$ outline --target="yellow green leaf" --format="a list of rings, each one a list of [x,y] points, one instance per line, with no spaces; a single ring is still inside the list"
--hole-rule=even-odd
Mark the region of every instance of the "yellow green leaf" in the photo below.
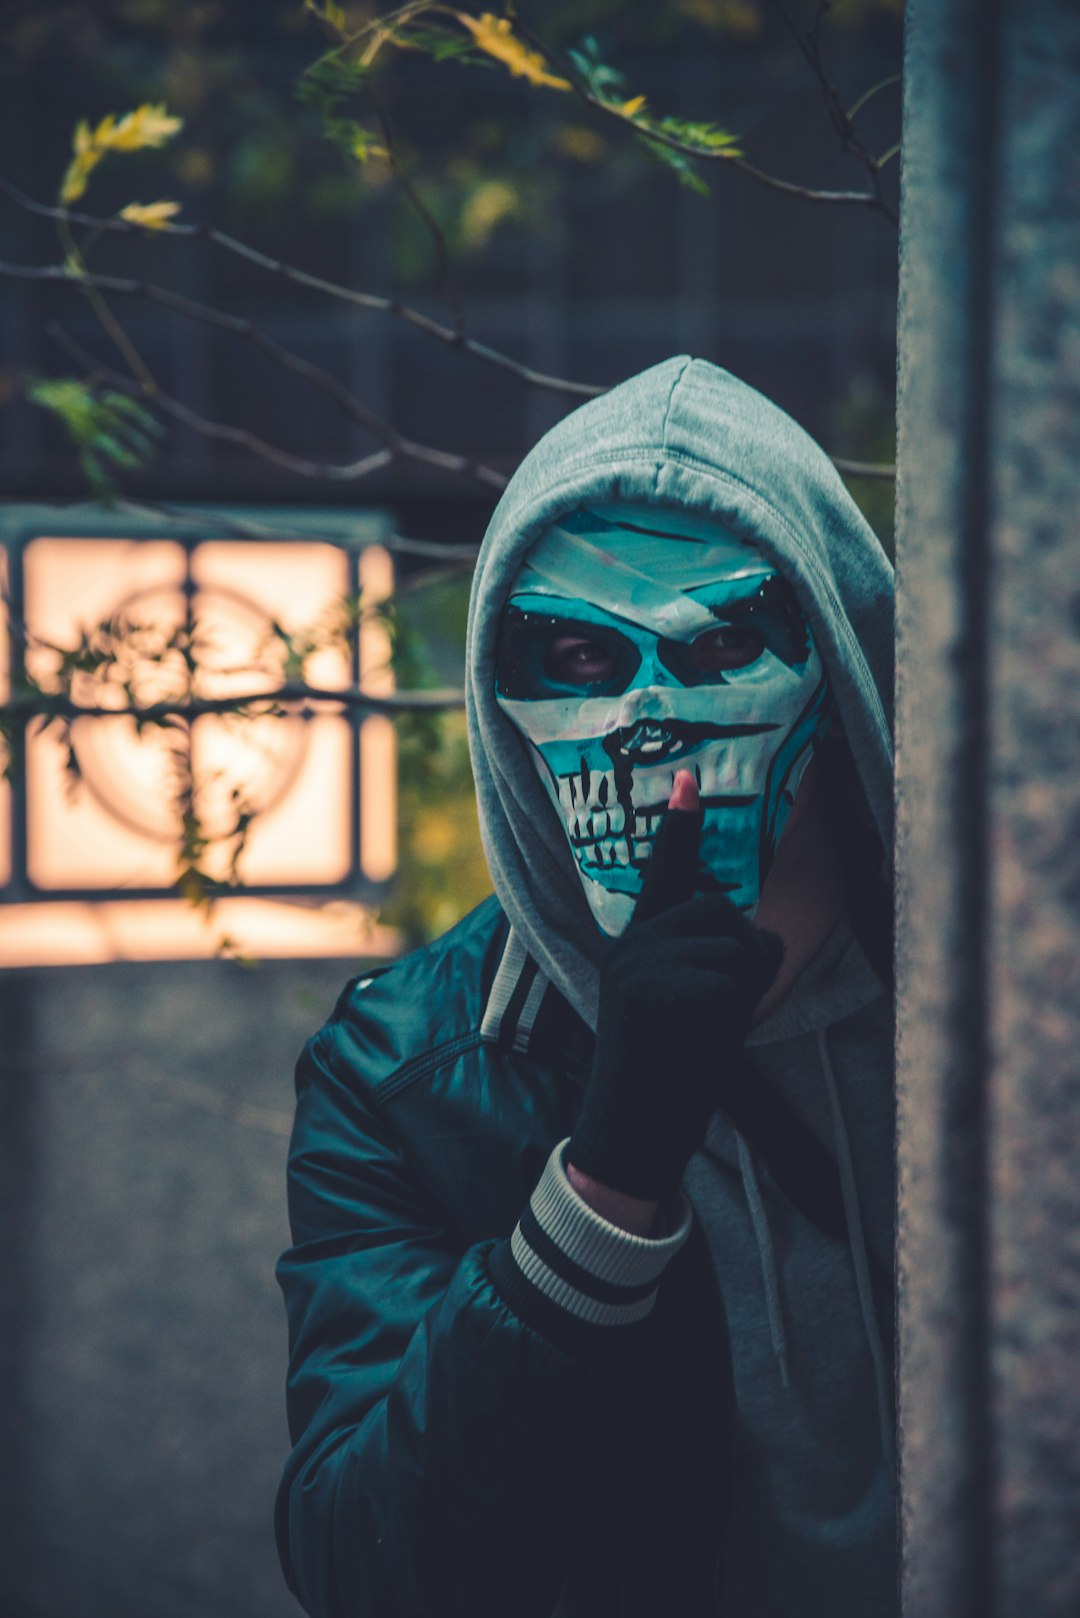
[[[543,56],[531,49],[513,34],[510,20],[485,13],[478,18],[462,13],[455,13],[456,18],[472,35],[476,46],[494,59],[501,62],[513,76],[520,76],[535,85],[565,90],[572,88],[568,80],[548,73]]]
[[[646,95],[639,95],[624,102],[619,109],[624,117],[632,119],[644,108],[646,101]]]
[[[92,131],[85,119],[79,120],[73,132],[72,143],[73,156],[61,183],[59,201],[64,206],[76,201],[85,193],[89,175],[109,151],[130,151],[160,146],[183,127],[183,120],[167,114],[164,104],[144,104],[118,120],[115,114],[107,114]]]
[[[97,128],[91,135],[91,143],[95,148],[104,149],[108,144],[117,122],[115,114],[109,114],[102,119]]]
[[[78,153],[72,160],[64,176],[59,193],[59,201],[63,206],[80,199],[85,193],[89,174],[101,160],[103,153],[91,147]]]
[[[504,219],[516,212],[519,206],[518,197],[513,187],[504,180],[488,179],[474,189],[463,208],[461,218],[461,232],[466,246],[475,249],[484,247],[496,226]]]
[[[120,210],[119,217],[137,225],[152,229],[160,229],[180,211],[180,203],[173,201],[160,201],[148,204],[131,203]]]
[[[106,131],[105,125],[112,120],[104,120],[95,134],[95,143],[117,151],[130,151],[160,146],[183,128],[183,119],[168,115],[163,104],[145,104],[127,114]]]

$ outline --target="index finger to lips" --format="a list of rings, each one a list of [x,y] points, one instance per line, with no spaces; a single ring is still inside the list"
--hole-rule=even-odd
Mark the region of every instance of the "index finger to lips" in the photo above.
[[[688,770],[678,770],[676,774],[666,813],[656,837],[630,927],[638,925],[693,897],[696,888],[702,816],[696,782]]]

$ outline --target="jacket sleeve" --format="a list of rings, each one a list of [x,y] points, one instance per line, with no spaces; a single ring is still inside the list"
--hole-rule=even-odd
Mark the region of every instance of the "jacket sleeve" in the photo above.
[[[689,1210],[682,1203],[669,1234],[652,1241],[622,1233],[588,1209],[565,1181],[558,1147],[514,1234],[462,1248],[411,1170],[406,1151],[354,1075],[336,1073],[334,1041],[324,1029],[306,1048],[298,1068],[298,1105],[288,1171],[293,1244],[278,1266],[290,1324],[289,1419],[294,1446],[278,1493],[277,1538],[287,1581],[312,1618],[478,1618],[512,1609],[517,1618],[548,1618],[589,1516],[618,1489],[620,1453],[650,1361],[651,1306],[664,1265],[689,1233]]]

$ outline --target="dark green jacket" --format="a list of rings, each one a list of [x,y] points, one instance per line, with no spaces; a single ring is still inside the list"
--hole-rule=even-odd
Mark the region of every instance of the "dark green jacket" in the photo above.
[[[510,1256],[510,1239],[555,1144],[572,1132],[593,1036],[519,950],[493,898],[435,944],[346,987],[328,1024],[308,1043],[297,1068],[298,1109],[288,1169],[293,1245],[278,1266],[290,1323],[289,1414],[293,1445],[278,1497],[277,1542],[289,1585],[313,1618],[553,1618],[704,1618],[713,1612],[733,1416],[730,1355],[714,1270],[697,1226],[664,1272],[651,1314],[629,1326],[587,1325],[529,1286]]]

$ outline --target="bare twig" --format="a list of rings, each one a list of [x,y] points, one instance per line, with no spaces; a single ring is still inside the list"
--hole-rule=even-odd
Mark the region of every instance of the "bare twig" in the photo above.
[[[853,120],[862,109],[883,90],[902,83],[902,75],[897,73],[889,75],[876,83],[863,92],[846,112],[846,116],[849,121]]]
[[[479,546],[426,541],[395,534],[374,538],[371,543],[394,553],[424,557],[446,563],[473,565],[478,557]],[[215,512],[213,518],[214,533],[232,537],[269,541],[337,543],[332,536],[320,532],[304,533],[301,528],[282,530],[246,519]],[[144,512],[187,524],[192,523],[192,513],[179,510],[162,503],[145,500],[122,499],[116,509],[138,514]],[[57,502],[62,507],[69,502]]]
[[[582,397],[594,397],[608,390],[606,386],[582,383],[537,371],[480,342],[464,337],[415,309],[393,299],[348,288],[271,257],[208,224],[178,225],[170,223],[155,228],[155,234],[204,238],[225,249],[294,284],[315,290],[365,310],[389,314],[437,339],[507,371],[529,385]],[[66,217],[73,222],[120,234],[146,234],[145,228],[122,219],[101,218],[37,203],[23,194],[0,175],[0,189],[26,210],[44,217]],[[63,272],[56,266],[56,276]]]
[[[395,136],[381,101],[369,79],[364,86],[380,127],[392,176],[432,241],[441,289],[452,315],[452,342],[459,345],[465,337],[466,322],[460,296],[454,278],[445,234],[400,159]]]
[[[817,79],[828,115],[844,153],[852,155],[861,162],[868,176],[875,205],[894,225],[899,223],[898,214],[885,197],[881,174],[881,165],[865,145],[853,124],[854,113],[845,109],[838,91],[825,68],[820,39],[821,26],[831,7],[831,0],[819,0],[813,21],[805,35],[796,24],[783,0],[772,1],[791,37]],[[880,86],[876,86],[855,104],[856,112]]]
[[[700,161],[723,163],[771,188],[815,203],[864,206],[885,211],[890,218],[895,217],[882,203],[876,191],[828,190],[804,186],[767,173],[745,159],[726,149],[695,146],[652,124],[638,123],[623,113],[619,104],[608,102],[597,96],[574,66],[555,52],[518,17],[515,21],[515,30],[537,48],[568,79],[574,92],[583,103],[637,136]]]
[[[886,480],[895,479],[896,469],[894,464],[865,462],[839,457],[831,457],[833,465],[842,476]]]
[[[408,438],[365,407],[329,372],[287,349],[247,318],[232,316],[158,286],[132,278],[96,275],[72,277],[63,266],[25,266],[0,263],[0,277],[61,283],[76,286],[87,279],[99,288],[124,296],[143,297],[190,318],[234,334],[274,359],[283,369],[301,377],[333,398],[343,411],[386,445],[393,454],[473,478],[488,487],[501,490],[508,481],[502,474],[472,459],[438,450]],[[123,386],[145,398],[142,387],[124,377]]]
[[[527,385],[582,398],[594,397],[608,390],[605,386],[582,383],[537,371],[486,345],[463,335],[398,300],[356,290],[308,272],[265,253],[206,223],[182,224],[170,221],[155,228],[154,235],[202,238],[292,284],[316,291],[362,310],[388,315],[416,328],[427,335],[508,372]],[[109,233],[147,235],[147,228],[120,218],[104,218],[37,202],[27,196],[1,175],[0,190],[21,208],[41,218],[60,219]]]
[[[399,436],[386,422],[362,405],[336,377],[307,359],[288,350],[247,317],[235,316],[142,279],[85,272],[73,274],[64,266],[31,266],[0,263],[0,275],[9,278],[53,282],[75,287],[87,284],[116,295],[143,298],[191,319],[238,337],[266,354],[288,372],[301,378],[329,396],[348,415],[373,436],[396,448]]]
[[[270,444],[247,429],[213,421],[199,415],[181,402],[164,393],[158,387],[153,396],[154,405],[161,412],[202,436],[239,445],[258,457],[282,469],[307,478],[330,481],[356,481],[391,463],[396,458],[393,449],[384,448],[350,463],[341,464],[307,459]],[[45,330],[69,355],[91,372],[92,377],[134,397],[144,397],[143,389],[138,382],[100,363],[55,322],[48,322]]]
[[[394,134],[381,100],[368,77],[363,86],[379,125],[392,177],[423,226],[433,245],[441,290],[450,310],[452,320],[451,341],[457,345],[464,340],[466,323],[460,296],[454,278],[445,234],[401,162]],[[308,11],[321,31],[341,49],[350,43],[350,36],[342,36],[338,27],[316,12]]]
[[[139,352],[112,312],[103,296],[87,281],[83,281],[83,290],[88,302],[106,333],[110,336],[132,373],[140,382],[145,393],[150,396],[156,391],[157,383]],[[56,220],[57,235],[69,262],[79,276],[85,276],[86,266],[83,254],[75,242],[69,223],[63,218]]]
[[[211,421],[159,389],[154,392],[154,406],[163,413],[204,438],[212,438],[222,443],[236,444],[262,460],[300,477],[314,478],[328,482],[356,482],[396,460],[396,452],[391,449],[380,449],[355,461],[340,463],[332,461],[313,461],[267,442],[245,427],[234,427],[225,422]],[[48,335],[70,354],[90,369],[94,377],[135,398],[144,397],[140,384],[98,362],[53,320],[45,328]]]
[[[330,481],[356,481],[401,456],[447,471],[477,476],[488,486],[501,490],[508,480],[502,474],[457,455],[402,439],[398,447],[375,452],[355,462],[342,464],[311,461],[266,443],[248,430],[210,421],[158,390],[154,401],[156,406],[191,429],[211,438],[238,443],[263,459],[302,476]],[[142,389],[131,379],[102,365],[54,321],[45,328],[68,354],[97,378],[138,398]],[[450,560],[475,560],[476,550],[470,547],[445,547],[436,543],[401,539],[390,542],[390,548]],[[884,463],[871,463],[833,457],[833,463],[841,475],[886,479],[895,477],[895,466]]]

